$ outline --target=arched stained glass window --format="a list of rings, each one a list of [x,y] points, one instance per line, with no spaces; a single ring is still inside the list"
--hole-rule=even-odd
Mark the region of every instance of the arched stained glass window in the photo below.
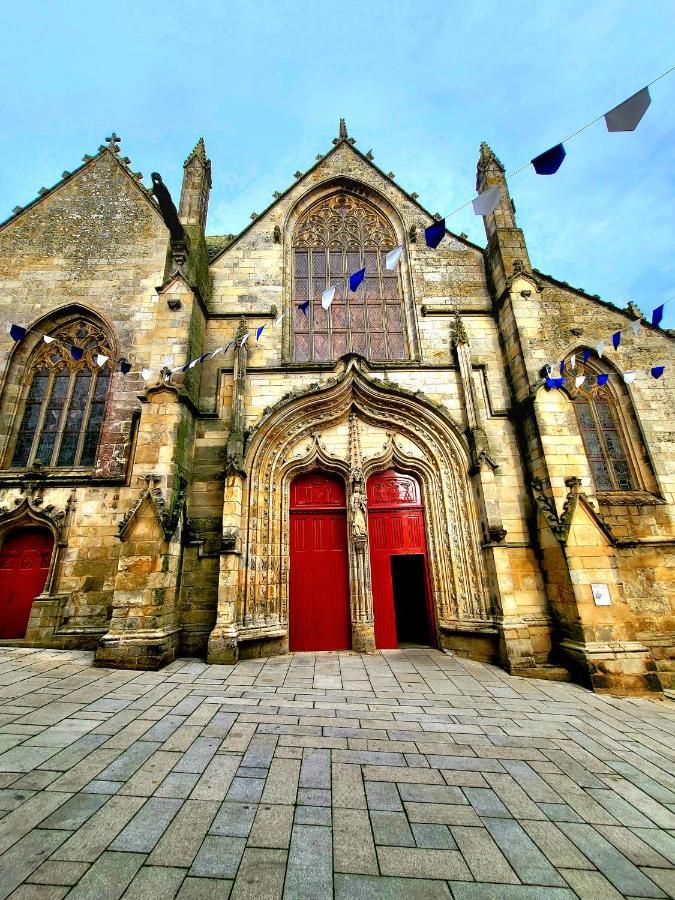
[[[293,244],[294,263],[293,282],[293,355],[295,361],[331,361],[351,351],[376,361],[408,359],[408,351],[403,318],[403,298],[400,268],[388,272],[385,266],[385,257],[398,243],[392,227],[380,212],[360,198],[341,193],[320,201],[305,213],[296,227]],[[348,276],[366,266],[366,279],[355,293],[349,291]],[[332,285],[337,289],[334,300],[328,311],[322,308],[320,298],[323,291]],[[307,316],[298,307],[307,299],[310,303]]]
[[[95,359],[97,354],[112,356],[109,338],[91,322],[78,321],[55,331],[51,336],[53,340],[39,349],[31,362],[25,401],[12,457],[12,467],[26,467],[37,461],[47,467],[90,467],[94,466],[104,415],[104,407],[110,381],[110,369],[96,366]],[[81,360],[74,361],[69,348],[74,345],[84,350]]]
[[[592,378],[587,380],[586,385],[574,395],[574,406],[587,458],[595,486],[597,491],[623,491],[636,489],[635,481],[625,448],[617,413],[615,400],[607,386],[598,386],[595,380],[596,373],[590,371],[578,363],[574,375],[588,374]]]

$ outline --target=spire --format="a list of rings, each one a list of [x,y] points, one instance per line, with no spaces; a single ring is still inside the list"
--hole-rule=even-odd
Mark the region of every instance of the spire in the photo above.
[[[206,156],[204,138],[200,137],[195,146],[187,158],[184,163],[184,169],[194,159],[199,160],[205,167],[208,162]]]
[[[482,142],[480,146],[480,155],[477,168],[479,173],[484,172],[490,169],[498,169],[503,175],[505,171],[505,168],[492,149],[486,142]]]
[[[184,162],[184,172],[179,209],[179,215],[182,223],[186,225],[197,225],[205,229],[211,183],[211,163],[206,154],[204,139],[200,137],[192,151]]]

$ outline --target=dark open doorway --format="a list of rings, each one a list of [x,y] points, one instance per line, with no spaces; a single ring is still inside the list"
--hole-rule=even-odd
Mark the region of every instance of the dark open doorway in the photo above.
[[[399,646],[407,644],[430,646],[430,634],[426,587],[425,559],[422,554],[391,555],[391,565],[397,641]]]

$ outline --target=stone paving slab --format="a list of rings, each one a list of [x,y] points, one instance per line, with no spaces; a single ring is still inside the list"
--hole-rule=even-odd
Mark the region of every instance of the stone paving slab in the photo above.
[[[409,898],[469,900],[552,900],[675,897],[675,703],[666,699],[601,697],[574,685],[513,678],[495,667],[420,648],[364,656],[350,653],[306,653],[215,667],[193,659],[178,659],[158,673],[94,669],[90,652],[4,648],[0,648],[0,898],[163,900]]]

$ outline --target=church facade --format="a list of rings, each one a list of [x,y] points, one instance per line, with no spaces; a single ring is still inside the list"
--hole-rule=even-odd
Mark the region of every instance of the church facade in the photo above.
[[[501,202],[485,219],[486,248],[449,232],[435,251],[425,245],[424,230],[437,219],[356,147],[343,122],[332,147],[237,235],[207,235],[211,165],[201,139],[186,161],[177,211],[158,176],[151,193],[123,155],[116,136],[0,227],[0,310],[4,326],[17,322],[28,329],[22,340],[3,339],[0,348],[0,641],[14,645],[93,648],[98,665],[157,669],[179,655],[198,655],[215,664],[299,650],[378,650],[419,643],[502,664],[512,674],[577,680],[597,690],[656,691],[675,687],[675,399],[671,374],[625,383],[621,373],[673,359],[673,334],[645,323],[602,357],[582,352],[641,316],[633,303],[624,310],[533,269],[499,160],[485,143],[479,152],[477,190],[500,186]],[[546,364],[567,359],[563,389],[546,387]],[[348,276],[365,266],[365,280],[350,292]],[[387,269],[386,253],[402,245],[399,265]],[[335,285],[335,300],[324,310],[320,293]],[[610,376],[601,387],[594,376],[578,386],[579,374]]]

